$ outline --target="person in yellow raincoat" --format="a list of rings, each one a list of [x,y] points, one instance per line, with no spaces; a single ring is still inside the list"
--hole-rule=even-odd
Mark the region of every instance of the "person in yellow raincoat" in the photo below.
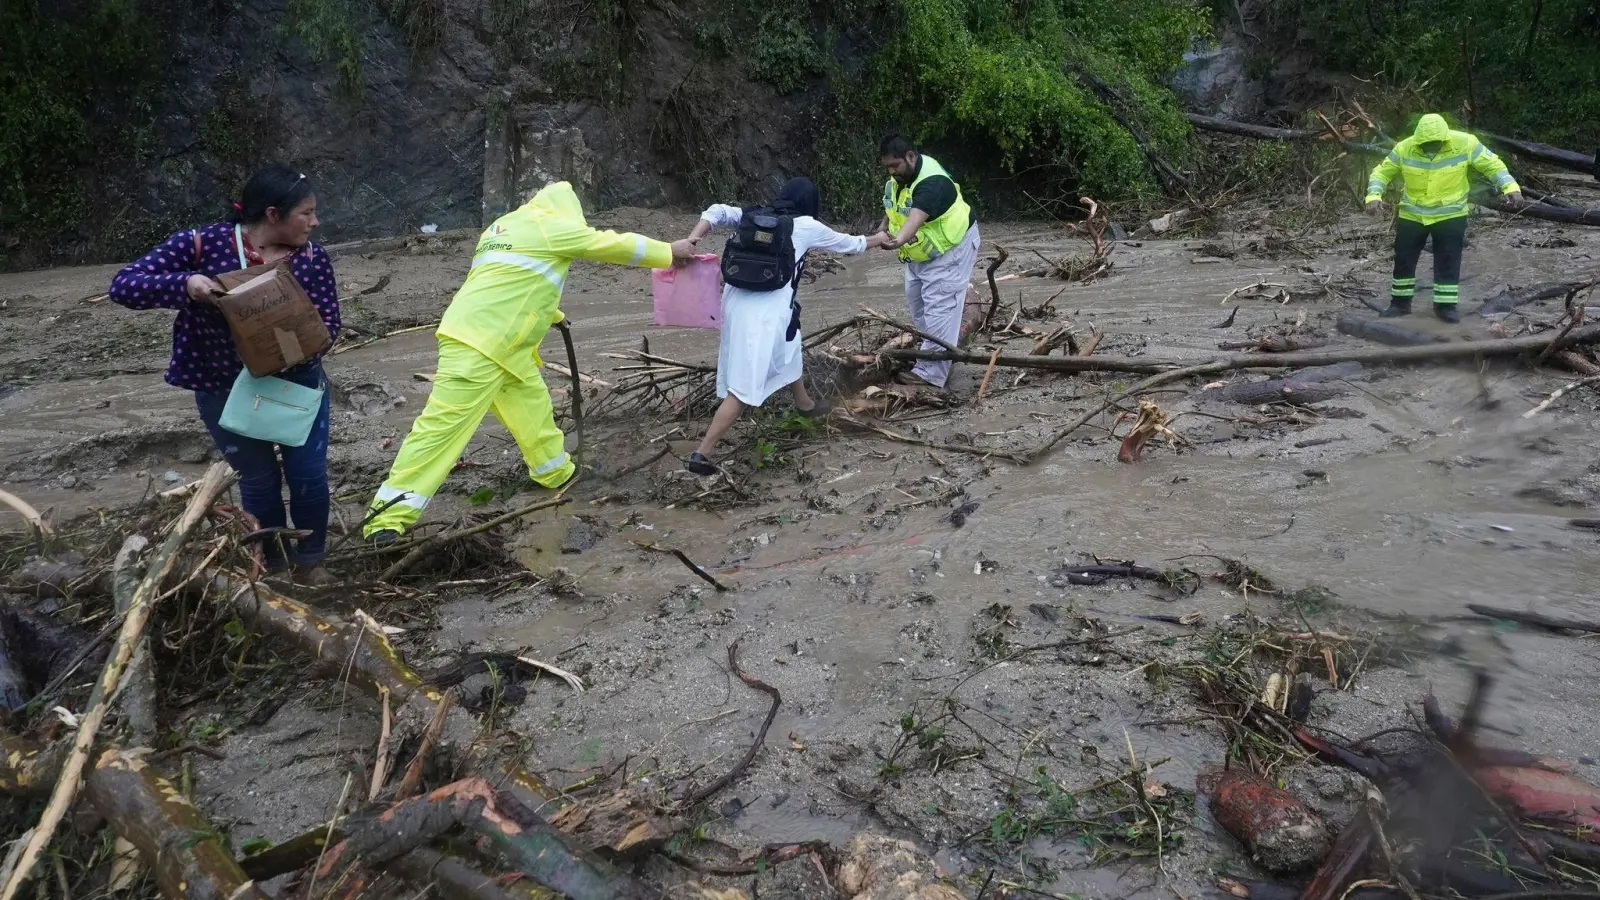
[[[1382,214],[1384,193],[1397,177],[1402,181],[1403,193],[1396,220],[1394,269],[1390,305],[1381,315],[1387,318],[1410,316],[1412,300],[1417,291],[1416,267],[1425,244],[1432,239],[1434,275],[1432,294],[1435,315],[1444,322],[1458,323],[1459,282],[1469,214],[1469,171],[1477,171],[1514,205],[1522,204],[1521,189],[1503,162],[1473,134],[1452,130],[1440,114],[1422,115],[1413,136],[1400,141],[1370,173],[1366,201],[1368,213]]]
[[[670,244],[635,234],[596,230],[587,224],[577,196],[568,182],[555,182],[538,191],[527,204],[497,219],[480,237],[467,278],[450,303],[437,330],[439,350],[437,371],[430,397],[403,444],[387,478],[372,501],[362,533],[378,545],[390,544],[417,519],[458,461],[486,412],[492,410],[518,443],[533,481],[548,489],[563,486],[576,472],[565,447],[563,434],[554,422],[551,396],[539,372],[538,348],[551,326],[564,318],[558,304],[573,259],[662,269],[693,256],[694,244],[684,239]]]

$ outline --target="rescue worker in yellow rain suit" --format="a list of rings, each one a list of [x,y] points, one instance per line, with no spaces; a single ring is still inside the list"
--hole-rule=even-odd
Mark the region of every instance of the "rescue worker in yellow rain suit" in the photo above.
[[[1469,169],[1475,169],[1515,204],[1523,202],[1519,187],[1503,162],[1474,135],[1452,130],[1439,114],[1424,114],[1412,136],[1399,142],[1370,174],[1365,207],[1375,215],[1383,210],[1382,196],[1396,175],[1403,176],[1403,195],[1396,224],[1394,271],[1390,306],[1380,315],[1387,317],[1409,316],[1416,289],[1416,268],[1423,247],[1432,237],[1434,277],[1432,292],[1435,315],[1445,322],[1459,322],[1458,304],[1460,271],[1468,220]]]
[[[543,363],[536,351],[552,325],[565,317],[558,307],[570,264],[574,259],[662,269],[693,256],[694,244],[684,239],[670,244],[634,234],[591,229],[570,184],[558,181],[543,188],[525,205],[497,219],[481,236],[466,280],[451,301],[438,328],[438,366],[431,395],[404,442],[386,480],[374,497],[363,532],[377,545],[390,544],[417,519],[455,465],[487,411],[492,410],[515,439],[534,482],[548,489],[559,488],[575,475],[575,467],[564,447],[564,435],[554,422],[551,396],[538,370]]]

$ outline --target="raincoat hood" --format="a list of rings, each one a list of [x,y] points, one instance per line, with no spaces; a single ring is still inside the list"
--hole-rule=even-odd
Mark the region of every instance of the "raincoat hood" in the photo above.
[[[550,184],[537,191],[529,200],[525,207],[536,216],[550,216],[567,220],[580,227],[587,225],[580,201],[570,183],[566,181],[559,181]]]
[[[1438,114],[1426,114],[1419,121],[1414,136],[1414,140],[1419,143],[1423,143],[1435,141],[1445,141],[1449,139],[1451,130],[1443,117]]]

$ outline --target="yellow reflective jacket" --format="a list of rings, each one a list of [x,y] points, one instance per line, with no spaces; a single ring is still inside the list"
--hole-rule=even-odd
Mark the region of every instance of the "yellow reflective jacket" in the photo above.
[[[1403,175],[1403,198],[1399,206],[1399,217],[1427,225],[1468,214],[1469,169],[1475,169],[1505,194],[1520,192],[1520,188],[1503,162],[1474,135],[1450,129],[1441,115],[1431,114],[1422,117],[1414,134],[1398,143],[1370,175],[1366,203],[1379,201],[1396,174]],[[1437,154],[1431,157],[1422,150],[1420,144],[1439,140],[1443,145]]]
[[[437,331],[483,353],[521,380],[532,380],[543,363],[536,351],[551,326],[564,318],[558,304],[571,261],[575,259],[653,268],[670,268],[672,261],[670,244],[634,234],[599,231],[588,226],[578,199],[568,182],[555,182],[538,191],[527,204],[497,219],[480,237],[467,278],[450,303]]]

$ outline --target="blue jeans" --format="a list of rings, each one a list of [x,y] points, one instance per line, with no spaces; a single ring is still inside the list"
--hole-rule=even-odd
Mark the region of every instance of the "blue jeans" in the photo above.
[[[327,462],[330,410],[329,399],[325,389],[321,407],[305,444],[298,448],[279,445],[227,431],[218,424],[228,396],[227,392],[195,392],[196,407],[214,442],[237,475],[243,509],[257,519],[262,528],[288,527],[281,485],[286,479],[289,489],[289,509],[296,529],[309,530],[311,534],[294,545],[292,556],[297,565],[313,565],[320,562],[326,551],[330,503]],[[325,386],[321,365],[312,365],[305,372],[291,371],[276,376],[309,387]],[[265,559],[270,568],[281,568],[286,562],[283,541],[269,539],[264,543]]]

